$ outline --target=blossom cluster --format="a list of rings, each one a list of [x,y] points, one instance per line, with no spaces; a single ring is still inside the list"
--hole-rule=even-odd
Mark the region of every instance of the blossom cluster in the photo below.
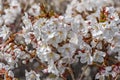
[[[0,0],[0,5],[1,3],[0,10],[0,35],[1,39],[0,50],[0,74],[4,80],[14,80],[18,79],[15,75],[14,70],[20,66],[19,63],[22,62],[22,64],[27,65],[32,62],[38,62],[38,66],[36,63],[38,70],[32,68],[24,70],[25,74],[26,80],[43,80],[42,75],[52,74],[52,78],[47,77],[46,80],[67,80],[67,76],[70,74],[73,80],[77,80],[74,76],[76,74],[72,69],[72,64],[80,62],[79,64],[88,66],[84,69],[80,77],[77,78],[79,80],[83,80],[85,73],[83,72],[92,66],[96,67],[97,71],[94,79],[106,80],[106,78],[115,79],[119,78],[120,70],[120,21],[119,16],[116,10],[113,5],[115,4],[113,0],[106,1],[108,0],[82,0],[80,1],[76,0],[72,0],[70,4],[68,4],[66,11],[63,15],[58,15],[57,13],[50,11],[46,11],[44,5],[39,3],[35,3],[34,0],[8,0],[6,1]],[[12,32],[13,27],[19,27],[15,25],[11,26],[16,23],[19,16],[21,20],[19,23],[20,30],[16,30]]]

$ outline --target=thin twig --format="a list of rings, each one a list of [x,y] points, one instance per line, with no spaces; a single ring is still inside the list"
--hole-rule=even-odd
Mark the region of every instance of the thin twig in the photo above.
[[[67,67],[68,70],[71,75],[72,79],[73,80],[75,80],[75,78],[72,70],[71,67]]]
[[[61,75],[61,77],[63,80],[67,80],[66,79],[65,77]]]
[[[82,80],[83,77],[86,70],[87,70],[88,66],[87,64],[85,67],[85,68],[81,74],[80,79],[81,80]]]
[[[117,80],[119,76],[118,74],[115,78],[115,80]]]

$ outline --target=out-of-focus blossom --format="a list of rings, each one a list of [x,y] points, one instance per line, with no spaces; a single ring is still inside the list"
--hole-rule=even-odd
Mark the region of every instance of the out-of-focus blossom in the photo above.
[[[0,37],[4,38],[2,39],[5,40],[9,37],[10,31],[10,30],[5,24],[4,27],[3,25],[1,29],[0,27]]]
[[[14,15],[18,16],[17,15],[21,13],[21,8],[20,4],[18,0],[12,0],[10,3],[10,8],[14,14]]]
[[[106,80],[105,79],[105,77],[110,75],[111,73],[112,68],[113,67],[110,66],[106,67],[100,70],[100,72],[96,74],[95,78],[98,79]]]
[[[111,74],[114,79],[118,74],[119,76],[120,73],[120,65],[113,65],[112,71]]]
[[[1,27],[3,23],[3,19],[0,15],[0,25]]]
[[[34,16],[38,16],[40,13],[40,5],[37,4],[33,4],[29,10],[28,12],[30,12],[28,13]]]
[[[26,70],[25,71],[26,80],[40,80],[40,74],[37,74],[36,72],[32,70],[29,72]]]
[[[3,14],[3,18],[6,25],[13,23],[14,23],[15,20],[17,16],[21,13],[21,9],[20,4],[18,0],[12,0],[10,3],[10,8],[8,8],[4,10],[5,14],[4,16]]]
[[[0,11],[4,10],[3,9],[3,2],[4,1],[0,0]]]

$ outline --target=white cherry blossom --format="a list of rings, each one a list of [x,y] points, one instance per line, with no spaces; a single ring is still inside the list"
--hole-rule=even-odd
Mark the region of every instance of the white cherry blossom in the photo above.
[[[106,56],[106,53],[101,51],[96,50],[94,53],[93,57],[93,61],[97,62],[101,62],[100,63],[104,61],[104,57]]]
[[[70,58],[74,55],[74,53],[76,50],[76,48],[74,44],[69,44],[71,43],[67,44],[66,44],[61,47],[58,48],[58,52],[60,52],[63,57]]]

